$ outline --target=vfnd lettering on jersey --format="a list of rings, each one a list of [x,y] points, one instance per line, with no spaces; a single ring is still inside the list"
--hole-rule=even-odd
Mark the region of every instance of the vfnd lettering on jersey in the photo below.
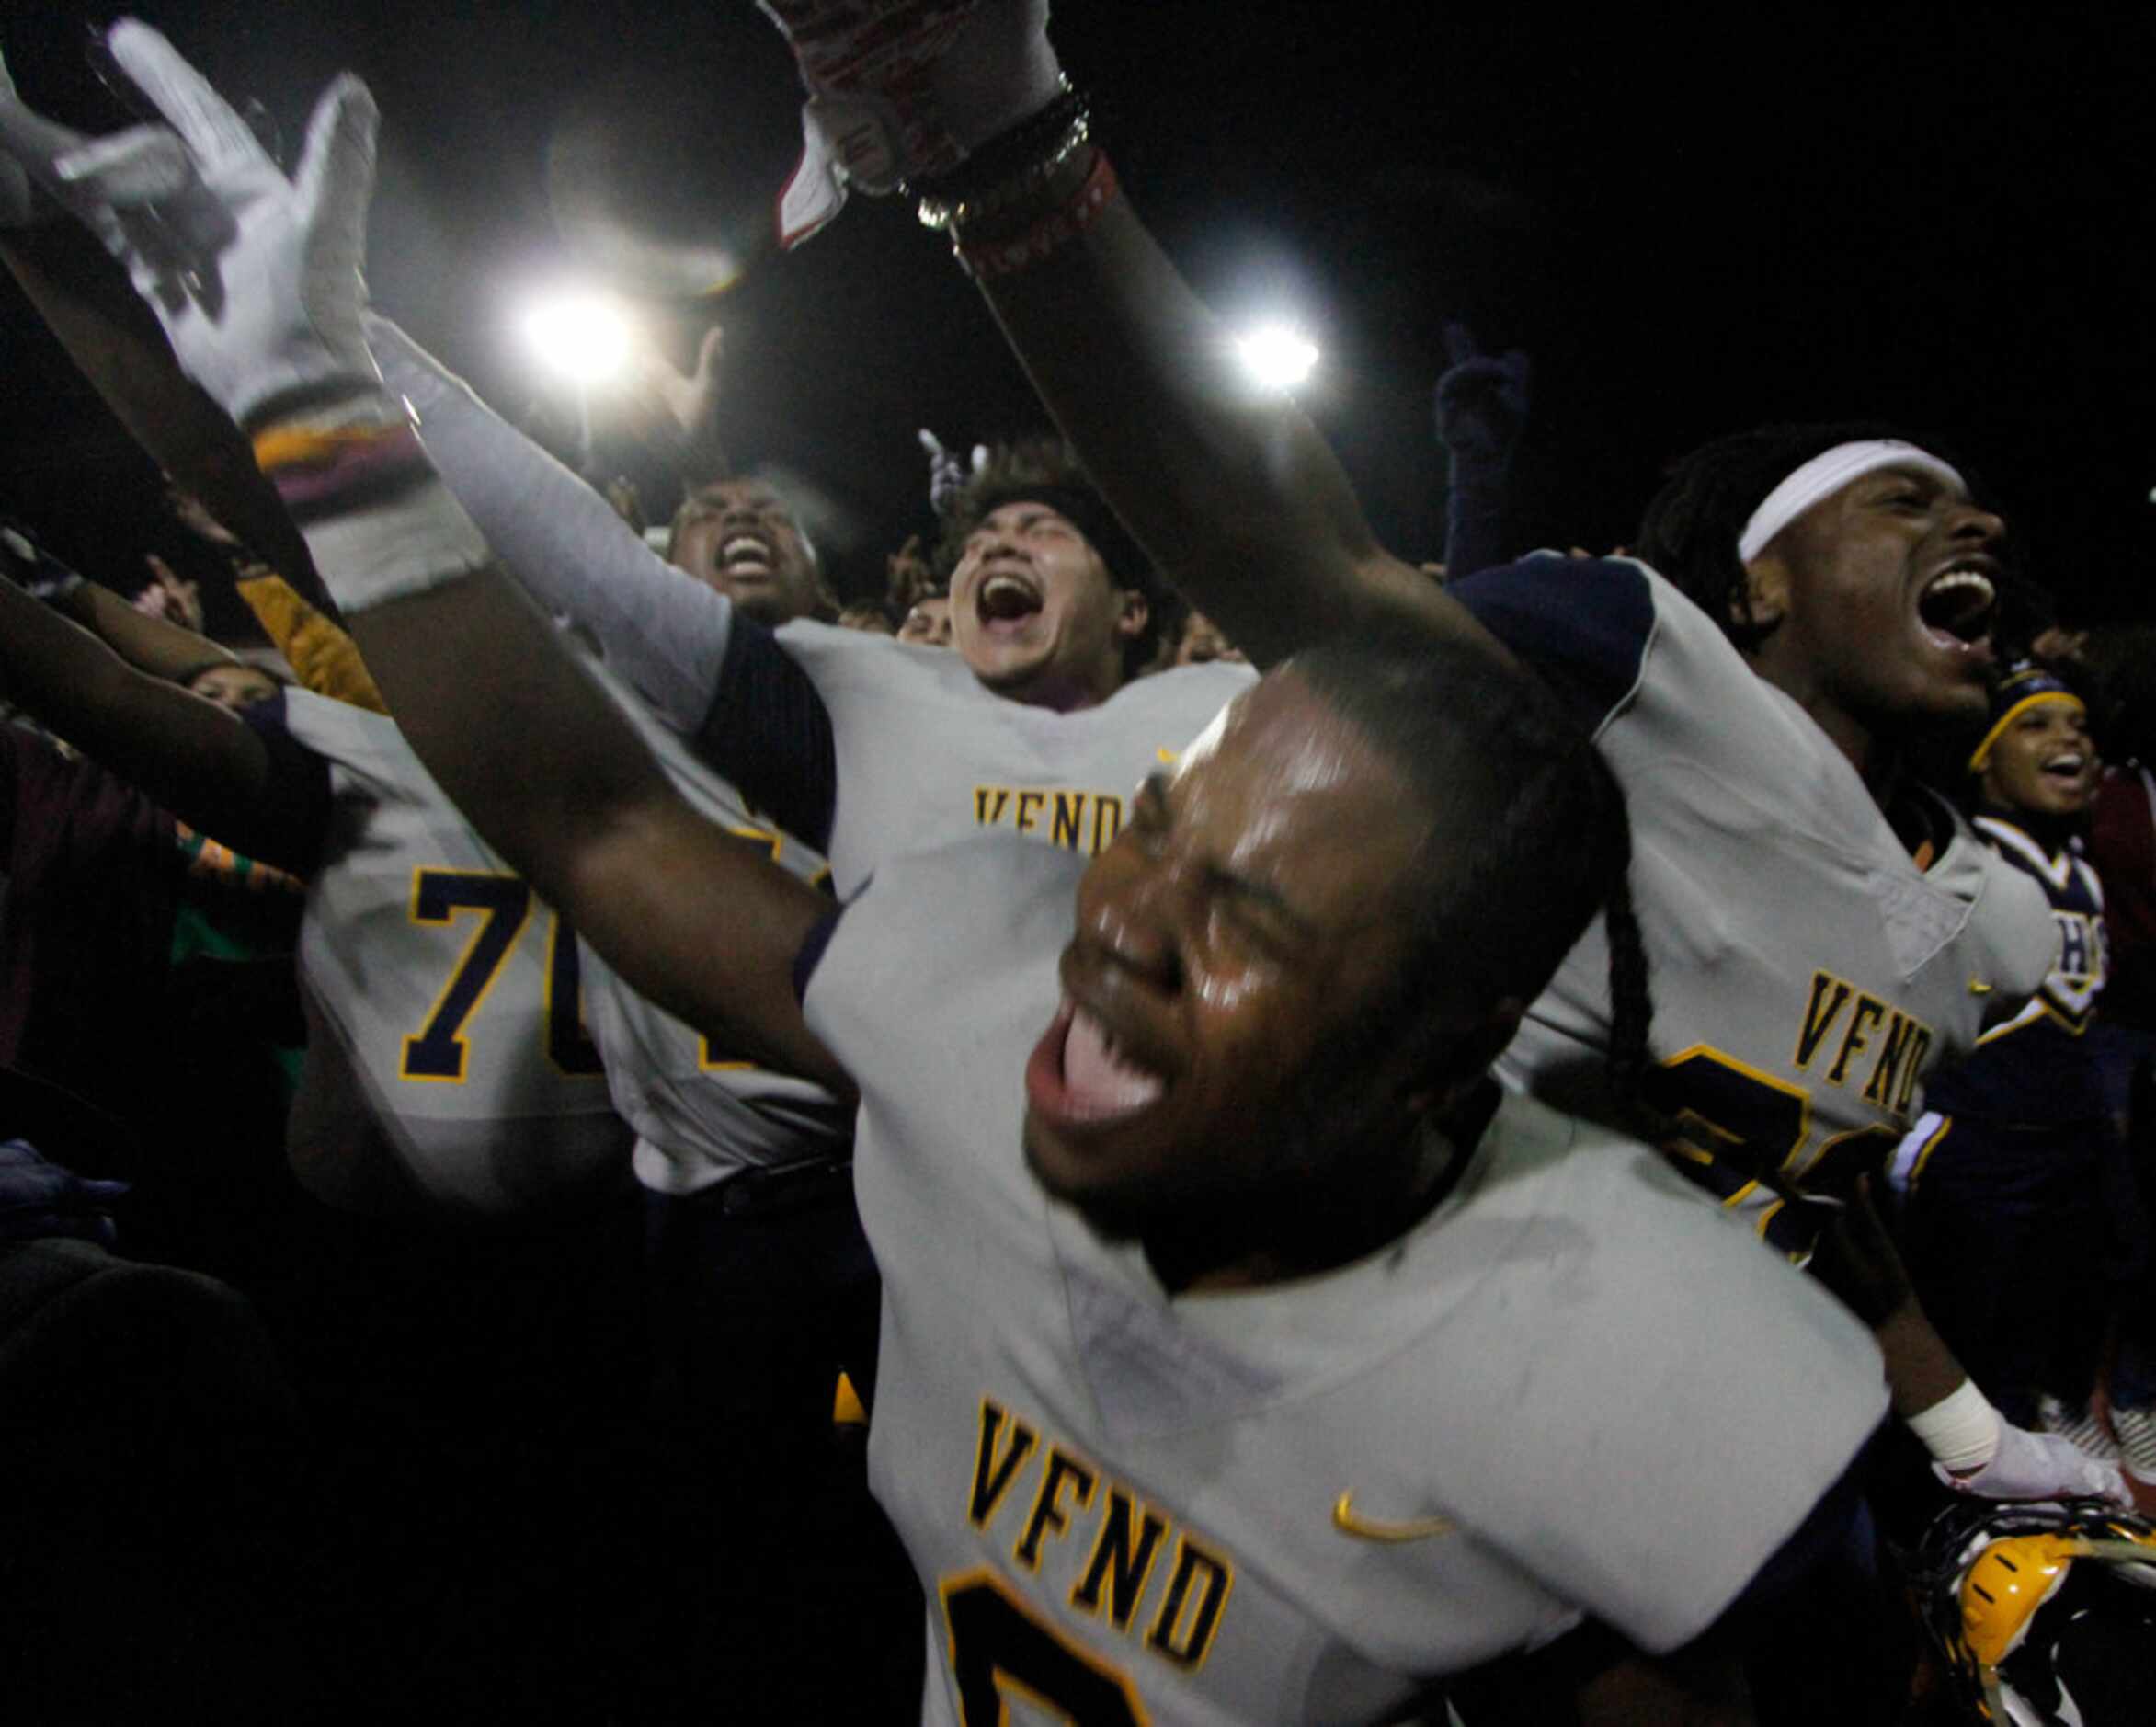
[[[1001,827],[1088,855],[1099,855],[1119,834],[1125,816],[1126,798],[1117,794],[1054,788],[984,785],[974,788],[974,813],[976,825],[985,829]]]
[[[1078,1452],[992,1399],[984,1398],[965,1515],[969,1524],[1009,1555],[944,1580],[939,1588],[951,1636],[952,1656],[967,1721],[998,1719],[990,1712],[995,1671],[1003,1671],[1053,1701],[1056,1692],[1044,1687],[1061,1663],[1041,1663],[1038,1684],[1008,1664],[1026,1638],[1008,1634],[1031,1618],[1013,1576],[1053,1581],[1067,1605],[1181,1673],[1196,1672],[1206,1661],[1232,1596],[1236,1568],[1224,1550],[1175,1524],[1134,1488],[1107,1475]],[[1053,1643],[1055,1632],[1041,1625],[1042,1636]]]
[[[1859,773],[1800,704],[1762,679],[1714,620],[1653,572],[1635,564],[1539,558],[1469,579],[1462,593],[1503,623],[1525,658],[1556,662],[1599,709],[1596,742],[1624,787],[1633,837],[1631,886],[1653,991],[1649,1103],[1677,1128],[1668,1138],[1674,1163],[1792,1256],[1804,1256],[1834,1207],[1861,1172],[1880,1167],[1921,1100],[1926,1070],[1968,1053],[2002,1002],[2023,1000],[2042,977],[2053,934],[2037,896],[1944,800],[1918,793],[1891,822]],[[1610,1032],[1608,943],[1599,922],[1568,956],[1499,1065],[1508,1083],[1621,1128],[1637,1125],[1603,1082]]]
[[[981,685],[955,654],[896,648],[888,641],[800,620],[779,630],[778,643],[808,677],[829,716],[838,785],[827,850],[838,898],[850,901],[891,859],[946,845],[977,829],[1000,830],[1085,857],[1104,851],[1122,829],[1133,794],[1148,775],[1169,766],[1256,675],[1249,668],[1223,662],[1173,669],[1134,680],[1098,705],[1065,712],[1002,698]]]
[[[1648,1097],[1673,1125],[1663,1147],[1730,1209],[1743,1213],[1762,1235],[1799,1258],[1808,1252],[1822,1219],[1806,1199],[1844,1200],[1860,1174],[1879,1166],[1901,1138],[1935,1033],[1930,1024],[1831,971],[1813,971],[1793,1040],[1788,1079],[1746,1064],[1718,1049],[1696,1045],[1666,1058],[1649,1077]]]
[[[584,1019],[577,944],[554,913],[465,825],[387,718],[295,690],[284,696],[292,738],[330,763],[335,805],[325,858],[310,886],[300,946],[302,980],[348,1055],[375,1117],[422,1188],[442,1203],[487,1210],[509,1209],[584,1180],[626,1156],[629,1136],[610,1104],[605,1074]]]

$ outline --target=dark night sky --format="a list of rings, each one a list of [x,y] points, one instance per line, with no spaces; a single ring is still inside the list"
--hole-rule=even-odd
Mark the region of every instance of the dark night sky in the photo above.
[[[1126,188],[1203,292],[1226,312],[1292,306],[1326,349],[1323,376],[1305,398],[1342,453],[1383,535],[1403,553],[1437,555],[1443,477],[1428,410],[1448,316],[1536,357],[1535,417],[1520,473],[1518,529],[1524,544],[1624,539],[1663,460],[1705,436],[1766,418],[1883,415],[1947,436],[1997,488],[2034,568],[2080,614],[2139,615],[2156,465],[2145,412],[2156,377],[2146,303],[2156,164],[2148,87],[2156,15],[2126,6],[1808,8],[1751,23],[1611,8],[1591,25],[1549,10],[1065,1],[1055,32],[1067,68],[1089,86]],[[377,301],[513,413],[533,387],[511,326],[520,292],[562,264],[546,184],[548,147],[567,138],[610,151],[621,216],[651,235],[692,240],[752,232],[793,155],[795,97],[783,45],[747,4],[307,5],[147,0],[141,7],[229,94],[257,97],[294,140],[314,93],[340,65],[367,76],[385,112],[371,279]],[[815,476],[856,512],[864,547],[841,567],[855,584],[880,579],[880,550],[922,522],[917,425],[968,440],[1033,424],[1030,396],[961,275],[902,206],[861,203],[799,254],[763,257],[716,302],[667,308],[682,358],[714,308],[730,333],[726,432],[739,460],[779,462]],[[124,569],[161,529],[136,461],[80,395],[9,289],[0,305],[9,431],[0,450],[0,500],[93,570]],[[122,119],[86,66],[86,10],[50,2],[0,21],[0,40],[27,97],[98,130]]]

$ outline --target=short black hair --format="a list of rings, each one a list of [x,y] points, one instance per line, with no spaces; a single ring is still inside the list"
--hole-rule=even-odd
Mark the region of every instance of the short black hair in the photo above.
[[[1178,604],[1145,551],[1105,502],[1069,445],[1053,436],[1034,436],[991,447],[987,458],[955,497],[945,520],[934,563],[937,577],[947,585],[964,553],[966,541],[987,517],[1004,505],[1019,502],[1043,503],[1074,523],[1101,558],[1116,588],[1139,591],[1148,603],[1146,627],[1122,645],[1123,672],[1126,682],[1143,673],[1157,659],[1168,621]]]
[[[1584,726],[1534,678],[1466,643],[1357,635],[1335,638],[1295,656],[1285,668],[1380,750],[1419,794],[1435,820],[1417,892],[1416,922],[1393,1012],[1410,1016],[1441,998],[1477,1010],[1509,998],[1526,1004],[1538,996],[1599,911],[1608,917],[1612,1004],[1608,1063],[1613,1092],[1635,1104],[1645,1068],[1652,1011],[1646,958],[1629,891],[1630,835],[1623,793]]]
[[[1745,523],[1771,491],[1801,464],[1843,442],[1899,438],[1951,460],[1937,444],[1884,422],[1852,421],[1768,425],[1718,439],[1694,450],[1671,464],[1664,486],[1649,502],[1633,543],[1634,553],[1706,612],[1740,649],[1750,652],[1767,637],[1774,626],[1754,621],[1749,609],[1749,586],[1737,546]]]

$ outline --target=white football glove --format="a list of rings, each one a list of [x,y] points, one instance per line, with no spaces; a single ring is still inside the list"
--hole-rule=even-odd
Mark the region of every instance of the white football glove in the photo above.
[[[1999,1446],[1989,1462],[1971,1475],[1956,1476],[1934,1462],[1934,1473],[1948,1486],[1969,1496],[2003,1500],[2104,1499],[2127,1511],[2135,1504],[2118,1467],[2089,1456],[2064,1435],[2033,1433],[1998,1418],[1998,1423]]]
[[[103,239],[161,320],[180,366],[243,427],[268,402],[296,394],[371,385],[377,381],[360,327],[365,225],[373,177],[377,109],[363,84],[348,74],[338,77],[316,105],[296,177],[288,181],[243,120],[154,29],[129,18],[114,26],[108,40],[114,59],[173,128],[145,127],[58,150],[33,160],[17,143],[36,143],[37,129],[69,136],[18,108],[5,142],[11,153]]]
[[[941,519],[951,514],[966,485],[986,467],[989,453],[986,445],[974,445],[969,459],[944,446],[930,429],[922,428],[917,435],[930,464],[930,498],[932,512]]]
[[[1049,0],[757,0],[793,46],[809,99],[804,110],[804,154],[780,200],[778,237],[784,247],[797,245],[837,215],[850,184],[873,195],[892,192],[909,180],[948,173],[979,145],[1042,109],[1061,89],[1061,72],[1046,35]]]

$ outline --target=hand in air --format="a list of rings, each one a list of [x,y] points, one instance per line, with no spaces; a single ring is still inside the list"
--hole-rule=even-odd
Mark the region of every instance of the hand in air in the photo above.
[[[1434,402],[1437,437],[1457,462],[1486,466],[1509,464],[1527,419],[1533,365],[1524,351],[1511,349],[1500,355],[1484,354],[1466,325],[1454,321],[1444,327],[1449,366],[1435,386]]]
[[[204,630],[204,613],[199,583],[179,578],[161,557],[152,553],[144,556],[152,579],[132,600],[134,610],[199,634]]]
[[[954,169],[972,150],[1039,111],[1058,95],[1062,75],[1046,35],[1049,0],[758,0],[792,45],[809,100],[804,109],[804,156],[780,200],[779,239],[785,247],[797,245],[838,214],[850,186],[877,196]]]
[[[375,381],[359,325],[365,222],[372,185],[376,109],[364,86],[348,74],[337,79],[316,106],[297,174],[288,181],[239,114],[154,29],[128,18],[114,26],[108,39],[112,57],[167,122],[86,141],[11,102],[0,102],[0,148],[94,231],[121,262],[159,318],[181,366],[240,424],[279,397],[341,391]]]
[[[724,328],[714,325],[702,335],[691,372],[679,372],[654,342],[642,339],[633,350],[620,382],[611,388],[609,403],[634,435],[672,453],[692,455],[719,449],[715,421],[722,391],[720,366],[724,352]]]
[[[932,511],[941,519],[951,515],[959,496],[968,482],[985,467],[988,455],[987,445],[975,445],[969,457],[963,457],[958,452],[945,448],[933,431],[924,427],[916,434],[930,463],[930,496]]]

